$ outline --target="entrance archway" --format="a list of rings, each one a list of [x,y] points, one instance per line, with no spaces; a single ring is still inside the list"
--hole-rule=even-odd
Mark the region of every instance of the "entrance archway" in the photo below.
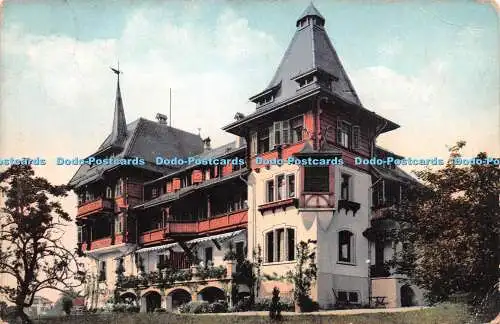
[[[128,304],[135,305],[137,300],[137,297],[134,293],[130,292],[126,292],[119,296],[120,302],[122,302]]]
[[[414,306],[415,304],[415,294],[411,287],[407,284],[402,286],[400,290],[401,306],[403,307],[407,307]]]
[[[226,296],[225,292],[221,289],[216,287],[207,287],[203,289],[202,289],[199,294],[200,295],[202,300],[211,303],[220,300],[226,300]]]
[[[152,312],[157,308],[161,308],[161,296],[158,292],[152,291],[150,292],[149,292],[144,296],[146,300],[146,312]]]
[[[169,293],[168,297],[172,298],[171,299],[171,309],[172,311],[177,309],[178,307],[191,301],[191,294],[187,291],[183,289],[175,289],[175,290]]]

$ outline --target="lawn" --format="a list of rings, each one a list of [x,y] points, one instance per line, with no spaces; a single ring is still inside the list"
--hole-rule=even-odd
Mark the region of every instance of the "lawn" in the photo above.
[[[394,313],[378,313],[351,315],[337,315],[333,314],[325,315],[311,314],[289,315],[284,316],[283,322],[288,323],[324,323],[347,324],[394,324],[398,323],[411,324],[424,324],[431,323],[440,324],[471,323],[471,317],[467,312],[465,308],[459,305],[448,305],[420,310]],[[104,314],[98,314],[84,315],[67,318],[50,318],[38,320],[34,323],[43,324],[83,323],[96,324],[128,324],[137,323],[141,324],[172,323],[192,324],[205,323],[230,324],[245,323],[269,323],[271,322],[267,316],[263,315],[251,315],[247,316],[207,314],[201,315],[183,315],[167,313],[108,313]]]

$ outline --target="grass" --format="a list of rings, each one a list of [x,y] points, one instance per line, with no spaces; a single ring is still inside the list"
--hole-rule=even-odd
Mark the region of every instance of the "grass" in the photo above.
[[[392,313],[377,313],[353,315],[337,315],[333,314],[325,315],[311,314],[289,315],[284,316],[283,323],[297,324],[304,323],[360,324],[452,324],[471,323],[472,318],[464,306],[455,304],[447,304],[436,307],[413,311]],[[121,313],[111,313],[109,314],[98,314],[86,315],[69,318],[47,318],[34,322],[38,324],[64,324],[68,323],[97,324],[130,324],[134,323],[143,324],[176,323],[191,324],[208,323],[227,324],[250,323],[272,323],[267,316],[238,316],[234,315],[230,316],[206,315],[183,315],[167,313],[137,313],[133,314]]]

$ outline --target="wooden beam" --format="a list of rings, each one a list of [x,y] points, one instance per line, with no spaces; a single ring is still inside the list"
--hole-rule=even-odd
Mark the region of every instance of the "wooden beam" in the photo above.
[[[221,247],[219,243],[216,239],[212,239],[212,241],[216,247],[220,252],[221,248]]]

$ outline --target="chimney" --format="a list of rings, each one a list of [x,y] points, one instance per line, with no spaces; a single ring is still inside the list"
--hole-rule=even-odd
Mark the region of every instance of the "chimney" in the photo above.
[[[210,144],[211,140],[208,136],[207,138],[203,139],[204,147],[204,151],[208,151],[211,150],[211,146]]]
[[[167,119],[168,119],[166,115],[159,113],[156,114],[156,119],[160,125],[161,124],[167,125]]]
[[[240,136],[237,136],[236,141],[236,148],[239,148],[246,144],[245,139],[245,138]],[[234,117],[235,120],[238,121],[242,120],[245,116],[243,113],[237,112]]]

